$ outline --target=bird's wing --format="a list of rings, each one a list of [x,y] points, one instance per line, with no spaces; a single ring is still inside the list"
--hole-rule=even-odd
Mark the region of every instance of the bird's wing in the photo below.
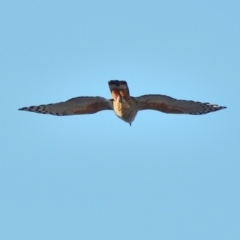
[[[136,100],[138,104],[139,110],[148,110],[146,109],[160,111],[165,113],[186,114],[190,114],[197,115],[209,113],[215,111],[226,108],[226,107],[221,106],[214,104],[197,102],[193,101],[183,100],[178,100],[167,96],[161,95],[144,95],[142,96],[133,98]]]
[[[35,106],[25,107],[18,109],[21,110],[28,111],[45,114],[49,114],[61,116],[70,115],[87,114],[91,114],[104,110],[112,110],[112,104],[111,100],[108,100],[102,97],[77,97],[68,100],[64,102]]]

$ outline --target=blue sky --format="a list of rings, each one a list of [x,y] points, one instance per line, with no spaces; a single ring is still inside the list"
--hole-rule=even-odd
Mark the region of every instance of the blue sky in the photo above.
[[[6,240],[11,239],[84,239],[132,239],[239,239],[240,233],[240,130],[239,97],[240,87],[240,26],[240,1],[175,1],[96,1],[27,1],[2,1],[0,11],[0,91],[2,103],[1,115],[0,162],[0,214],[0,239]],[[179,115],[168,115],[153,111],[140,112],[131,126],[118,119],[112,111],[105,111],[92,115],[59,117],[16,111],[21,107],[62,101],[79,96],[100,96],[111,98],[107,83],[111,79],[127,80],[132,96],[154,93],[168,95],[175,98],[215,103],[229,107],[225,110],[201,116]]]

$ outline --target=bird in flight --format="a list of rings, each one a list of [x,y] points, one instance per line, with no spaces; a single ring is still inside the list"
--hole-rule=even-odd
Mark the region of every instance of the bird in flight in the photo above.
[[[86,96],[78,97],[70,99],[64,102],[35,106],[25,107],[18,109],[20,110],[46,114],[50,114],[59,116],[91,114],[104,110],[113,110],[118,117],[131,125],[135,118],[138,111],[145,110],[154,110],[166,113],[199,115],[205,114],[227,108],[216,104],[204,103],[187,100],[178,100],[168,96],[155,94],[144,95],[137,97],[133,97],[130,95],[128,86],[126,81],[112,80],[108,82],[111,93],[113,99],[107,99],[98,96],[94,97]]]

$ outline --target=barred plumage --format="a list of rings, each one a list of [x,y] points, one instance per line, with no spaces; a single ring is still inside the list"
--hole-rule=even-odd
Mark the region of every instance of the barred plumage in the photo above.
[[[50,114],[60,116],[74,115],[83,114],[92,114],[102,110],[112,110],[112,103],[111,101],[101,97],[78,97],[67,100],[68,101],[53,104],[49,104],[36,106],[25,107],[18,109],[21,110],[28,111],[45,114]]]
[[[160,111],[166,113],[190,114],[194,115],[198,115],[205,114],[223,109],[227,108],[226,107],[215,105],[217,104],[204,103],[187,100],[179,100],[163,95],[142,95],[144,96],[137,97],[134,99],[138,102],[139,110],[155,110]]]
[[[128,86],[126,81],[112,80],[108,82],[110,90],[112,95],[112,99],[106,99],[102,97],[78,97],[70,99],[65,102],[35,106],[25,107],[18,109],[21,110],[28,111],[45,114],[50,114],[60,116],[73,115],[86,114],[90,114],[98,112],[104,110],[114,110],[115,114],[120,118],[131,125],[134,120],[136,116],[138,111],[143,110],[155,110],[160,111],[165,113],[188,114],[196,115],[205,114],[216,111],[226,108],[215,104],[196,102],[193,101],[179,100],[163,95],[145,95],[138,97],[131,97],[129,91]]]
[[[120,98],[115,101],[113,101],[113,109],[116,115],[120,118],[126,122],[131,124],[135,118],[137,114],[138,110],[138,106],[136,101],[132,98],[129,98],[127,101],[123,102],[122,102],[120,99]]]

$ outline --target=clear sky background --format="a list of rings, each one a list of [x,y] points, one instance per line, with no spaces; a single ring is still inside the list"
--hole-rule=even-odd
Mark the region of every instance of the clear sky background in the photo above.
[[[227,0],[193,1],[188,0],[150,1],[135,0],[45,1],[3,1],[0,8],[0,81],[1,111],[0,168],[0,240],[43,240],[80,239],[84,240],[107,239],[120,240],[217,239],[240,240],[240,63],[240,1]],[[92,115],[61,117],[17,111],[21,107],[62,101],[79,96],[98,96],[111,98],[107,83],[111,79],[127,80],[132,96],[154,93],[168,95],[175,98],[215,103],[229,108],[202,116],[180,115],[169,115],[153,111],[140,112],[131,126],[117,118],[113,112],[105,111]]]

